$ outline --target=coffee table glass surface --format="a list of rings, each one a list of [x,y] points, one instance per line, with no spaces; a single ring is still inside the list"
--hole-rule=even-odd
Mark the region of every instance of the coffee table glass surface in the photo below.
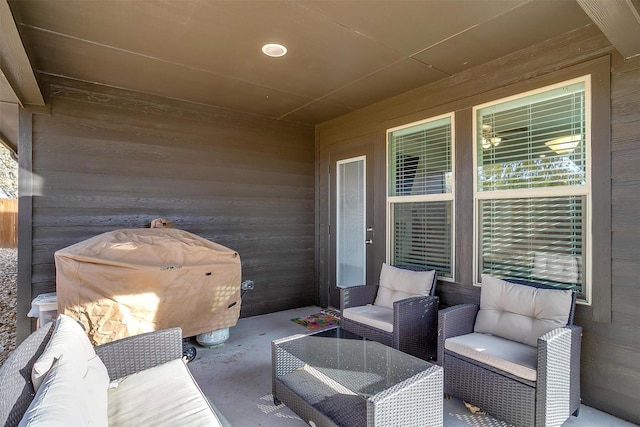
[[[273,341],[272,347],[273,392],[276,403],[283,402],[308,423],[331,426],[338,425],[352,426],[385,425],[433,425],[442,419],[442,368],[374,341],[370,341],[337,327],[306,335],[297,335]]]

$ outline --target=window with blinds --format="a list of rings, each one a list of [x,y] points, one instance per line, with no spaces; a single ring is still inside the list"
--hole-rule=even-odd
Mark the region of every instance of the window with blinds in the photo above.
[[[587,168],[589,128],[587,94],[589,81],[586,77],[527,94],[474,108],[476,136],[476,186],[474,194],[476,201],[476,256],[478,279],[485,273],[500,277],[520,278],[573,289],[583,294],[588,264],[585,257],[588,252],[588,208],[590,204],[590,188]]]
[[[388,199],[389,237],[388,259],[391,264],[417,266],[438,270],[439,277],[452,277],[452,263],[453,155],[452,114],[389,130],[387,134],[388,144]]]

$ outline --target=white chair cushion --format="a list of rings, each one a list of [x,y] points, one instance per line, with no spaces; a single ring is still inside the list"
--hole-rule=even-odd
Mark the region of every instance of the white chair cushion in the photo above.
[[[372,305],[367,305],[348,308],[343,310],[342,317],[360,323],[391,333],[393,332],[393,309]]]
[[[414,271],[403,269],[388,265],[386,263],[382,265],[379,286],[374,305],[393,309],[393,302],[415,296],[425,296],[430,294],[434,278],[435,270],[421,271]]]
[[[74,361],[68,360],[63,356],[55,359],[42,380],[38,391],[19,424],[20,427],[30,426],[55,427],[82,427],[90,425],[90,412],[89,397]],[[107,425],[105,412],[105,421],[101,425]]]
[[[34,364],[32,369],[31,376],[34,389],[37,392],[45,376],[53,364],[54,359],[60,358],[64,354],[67,363],[72,363],[78,371],[79,378],[83,378],[87,372],[87,361],[96,356],[95,351],[81,325],[70,317],[62,314],[57,318],[53,333],[44,351]]]
[[[571,291],[558,289],[542,289],[524,285],[515,284],[483,274],[480,301],[480,306],[474,327],[474,332],[490,334],[536,347],[538,338],[553,329],[567,325],[571,308],[572,300]]]
[[[222,426],[221,422],[207,402],[206,398],[191,375],[185,363],[180,359],[176,359],[170,362],[130,375],[113,382],[108,391],[108,415],[110,425],[121,426],[151,426],[158,427],[165,426],[169,427],[178,426]]]
[[[517,342],[490,335],[478,333],[472,333],[465,335],[449,338],[445,340],[445,349],[509,373],[518,377],[531,381],[536,381],[537,375],[537,348]]]

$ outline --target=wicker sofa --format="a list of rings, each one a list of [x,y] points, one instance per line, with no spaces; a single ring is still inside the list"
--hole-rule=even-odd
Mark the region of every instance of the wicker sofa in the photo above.
[[[77,322],[60,316],[56,320],[38,329],[19,345],[0,368],[0,426],[101,425],[143,425],[166,426],[185,425],[222,426],[227,424],[202,393],[182,359],[182,337],[180,328],[173,328],[130,337],[93,347]]]
[[[573,324],[576,293],[522,280],[504,280],[483,276],[480,305],[462,304],[439,311],[438,342],[438,363],[442,365],[445,373],[444,392],[477,406],[494,416],[516,426],[552,427],[561,425],[572,415],[577,415],[580,405],[580,355],[582,328]]]

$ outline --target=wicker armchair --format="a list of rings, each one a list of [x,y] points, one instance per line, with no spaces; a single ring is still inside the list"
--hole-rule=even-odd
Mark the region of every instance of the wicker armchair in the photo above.
[[[575,305],[575,293],[538,284],[517,280],[504,281],[485,277],[482,285],[480,306],[466,303],[439,311],[438,342],[438,362],[443,366],[445,374],[444,387],[445,394],[455,396],[484,410],[496,417],[516,426],[560,426],[572,415],[577,415],[580,407],[580,353],[582,328],[573,325]],[[556,326],[539,327],[536,320],[529,317],[540,310],[546,311],[542,316],[541,323],[549,321],[549,311],[543,304],[551,299],[555,300],[550,305],[566,307],[566,317]],[[493,306],[491,300],[514,301],[515,294],[516,306],[502,311]],[[503,294],[490,296],[489,283],[500,282]],[[497,330],[487,332],[487,313],[496,320]],[[532,326],[528,331],[507,329],[530,321]],[[540,290],[553,293],[539,299]],[[564,294],[558,300],[558,292]]]
[[[345,329],[371,340],[376,341],[425,360],[432,360],[436,357],[437,341],[437,316],[439,300],[434,294],[437,280],[437,271],[411,267],[394,267],[383,264],[379,285],[367,285],[341,289],[341,326]],[[389,292],[389,284],[393,288],[395,283],[397,286]]]

